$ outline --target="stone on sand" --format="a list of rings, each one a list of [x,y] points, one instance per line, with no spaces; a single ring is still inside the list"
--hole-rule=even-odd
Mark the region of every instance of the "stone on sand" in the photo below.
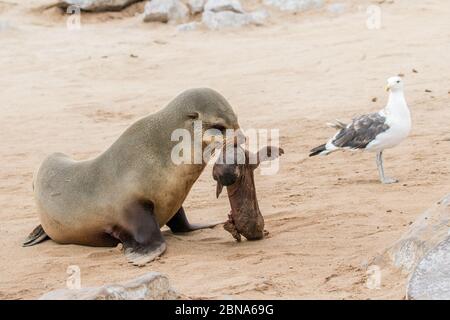
[[[417,266],[410,278],[407,291],[407,298],[413,300],[450,300],[450,237],[447,237],[446,239],[433,249],[427,253]]]
[[[342,3],[334,3],[327,6],[327,11],[333,14],[337,15],[341,14],[345,12],[347,8],[346,4]]]
[[[269,14],[267,10],[262,9],[260,10],[256,10],[248,13],[247,15],[249,15],[250,23],[256,25],[263,25],[265,21],[269,16]]]
[[[283,11],[287,11],[298,12],[304,11],[321,7],[324,3],[324,0],[264,0],[264,4],[274,6],[276,7]]]
[[[205,5],[204,8],[205,11],[219,12],[226,11],[231,11],[237,13],[244,13],[244,11],[241,4],[238,0],[208,0]]]
[[[71,6],[78,6],[81,10],[86,11],[96,12],[109,11],[119,11],[132,4],[142,0],[58,0],[57,5],[58,6],[64,9],[66,9]]]
[[[203,12],[206,0],[189,0],[188,3],[188,7],[189,7],[192,14],[195,14]]]
[[[100,287],[94,287],[78,289],[61,289],[52,291],[43,295],[38,299],[43,300],[166,300],[177,299],[179,296],[170,285],[169,280],[166,276],[156,272],[149,272],[139,277],[120,284],[110,284]]]
[[[228,28],[234,28],[243,26],[249,24],[262,25],[269,15],[266,10],[259,10],[247,13],[242,8],[239,2],[234,0],[207,0],[202,17],[202,21],[204,25],[213,30]]]
[[[397,268],[408,274],[412,272],[417,264],[420,262],[427,252],[433,249],[448,237],[450,224],[450,193],[432,207],[425,212],[409,227],[408,231],[381,256],[375,259],[374,263],[381,263],[385,261]]]
[[[144,22],[161,22],[165,23],[170,22],[182,22],[187,20],[189,16],[189,10],[187,6],[182,2],[178,0],[153,0],[148,2],[145,6],[144,13]]]
[[[197,22],[188,22],[190,23],[181,24],[177,25],[176,29],[180,32],[192,31],[197,29],[201,24]]]

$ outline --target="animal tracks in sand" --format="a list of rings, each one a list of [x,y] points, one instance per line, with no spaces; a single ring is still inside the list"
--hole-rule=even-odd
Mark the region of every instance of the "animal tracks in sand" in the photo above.
[[[112,122],[125,120],[129,120],[135,118],[135,116],[136,115],[122,112],[113,112],[100,109],[99,109],[95,111],[96,112],[86,114],[86,116],[92,119],[96,122]]]
[[[98,259],[106,258],[110,258],[118,255],[119,253],[120,255],[120,249],[116,248],[113,248],[108,250],[108,249],[96,252],[89,253],[87,256],[87,258]]]
[[[68,106],[68,109],[84,116],[91,119],[95,122],[121,122],[125,120],[131,120],[137,117],[137,115],[133,113],[127,112],[118,111],[110,110],[106,110],[105,108],[101,108],[98,104],[92,103],[83,103],[81,104],[73,104]],[[118,102],[128,101],[127,99],[123,99]],[[133,107],[131,107],[126,110],[133,109]]]

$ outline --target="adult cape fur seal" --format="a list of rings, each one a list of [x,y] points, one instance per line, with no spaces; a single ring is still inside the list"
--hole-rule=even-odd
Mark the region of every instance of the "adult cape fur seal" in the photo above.
[[[139,120],[129,127],[110,148],[94,159],[83,161],[75,161],[61,153],[55,153],[46,158],[35,175],[34,186],[34,194],[41,222],[28,237],[22,245],[27,246],[36,244],[48,238],[63,244],[77,244],[95,246],[113,246],[123,242],[124,252],[130,262],[137,265],[142,265],[153,260],[165,251],[166,245],[160,229],[166,223],[173,232],[186,232],[212,226],[193,225],[188,222],[182,205],[192,186],[206,166],[205,162],[198,164],[174,164],[171,158],[172,149],[180,141],[171,141],[171,133],[177,129],[187,129],[194,137],[194,121],[201,120],[203,131],[214,128],[223,132],[226,129],[239,129],[237,117],[223,96],[211,89],[202,88],[188,90],[179,95],[162,110]],[[210,142],[202,140],[202,149],[206,148]]]

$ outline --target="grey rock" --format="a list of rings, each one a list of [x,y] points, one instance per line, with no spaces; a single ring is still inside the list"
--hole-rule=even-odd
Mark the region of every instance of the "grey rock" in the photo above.
[[[196,30],[200,23],[196,22],[191,22],[189,23],[181,24],[176,26],[177,31],[182,32],[191,31]]]
[[[405,273],[411,273],[427,252],[434,248],[440,243],[447,238],[449,234],[450,220],[450,194],[442,199],[434,206],[421,215],[410,227],[408,231],[395,243],[380,256],[375,259],[374,263],[377,264],[387,263],[391,264],[395,267],[400,269]]]
[[[185,4],[178,0],[152,0],[146,4],[144,11],[144,22],[161,22],[165,23],[170,22],[182,22],[187,20],[189,16],[189,9]]]
[[[202,23],[210,29],[215,30],[229,28],[235,28],[250,24],[261,25],[268,16],[268,12],[262,10],[249,13],[238,13],[231,11],[223,11],[219,12],[205,11],[202,16]]]
[[[249,18],[247,14],[237,13],[230,11],[217,12],[209,11],[205,11],[202,16],[202,21],[204,25],[213,30],[221,29],[226,28],[233,28],[240,27],[249,23]]]
[[[238,0],[208,0],[205,5],[204,7],[204,11],[221,12],[226,11],[230,11],[236,13],[244,13],[244,11],[241,4]]]
[[[8,29],[12,29],[12,26],[10,22],[6,20],[0,20],[0,32],[8,30]]]
[[[427,253],[417,266],[412,275],[409,281],[407,292],[407,298],[411,300],[450,300],[450,236],[433,249]]]
[[[204,7],[206,0],[189,0],[188,3],[188,7],[189,7],[192,14],[195,14],[200,13],[204,11]]]
[[[61,289],[52,291],[45,294],[38,299],[43,300],[166,300],[177,299],[179,296],[169,284],[169,280],[166,276],[156,272],[149,272],[135,279],[119,284],[111,284],[100,287],[94,287],[78,289]]]
[[[269,14],[267,10],[261,9],[262,10],[258,10],[248,13],[250,21],[250,23],[257,25],[263,25],[269,16]]]
[[[264,0],[264,4],[274,6],[276,7],[283,11],[287,11],[298,12],[304,11],[321,7],[324,3],[324,0]]]
[[[327,9],[330,13],[338,15],[343,13],[345,12],[347,8],[346,4],[342,3],[335,3],[327,6]]]
[[[57,6],[66,9],[71,6],[75,6],[79,7],[82,11],[98,12],[107,11],[119,11],[132,4],[143,0],[60,0],[57,2]]]
[[[236,28],[249,24],[262,25],[269,15],[266,10],[259,10],[247,13],[243,9],[239,1],[235,0],[208,0],[205,5],[202,17],[202,21],[204,25],[213,30],[228,28]]]

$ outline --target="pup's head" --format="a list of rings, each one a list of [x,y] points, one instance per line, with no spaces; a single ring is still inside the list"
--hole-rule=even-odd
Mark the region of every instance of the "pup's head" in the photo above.
[[[220,194],[224,186],[232,186],[242,181],[244,177],[251,177],[253,180],[253,174],[249,175],[251,173],[259,166],[261,162],[273,160],[284,154],[283,149],[271,146],[263,147],[257,154],[253,154],[238,145],[233,145],[227,144],[222,151],[213,168],[213,177],[217,183],[216,194],[217,198]]]

